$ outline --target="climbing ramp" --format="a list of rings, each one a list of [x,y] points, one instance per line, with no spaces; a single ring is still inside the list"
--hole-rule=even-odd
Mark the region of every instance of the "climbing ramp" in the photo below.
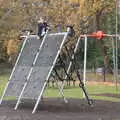
[[[14,67],[9,80],[8,83],[8,85],[6,87],[6,91],[3,92],[5,92],[4,95],[5,96],[18,97],[20,92],[21,92],[23,86],[26,80],[26,78],[29,72],[33,62],[35,56],[41,43],[41,41],[36,39],[38,37],[34,36],[30,36],[26,38],[23,43],[22,51],[21,51],[18,59]]]
[[[41,48],[41,53],[39,54],[36,62],[34,66],[27,85],[25,91],[23,93],[23,98],[28,98],[37,99],[40,93],[40,90],[41,92],[43,88],[44,90],[43,86],[45,86],[46,82],[45,80],[49,80],[48,79],[50,75],[51,70],[54,66],[55,63],[58,56],[58,52],[60,49],[60,47],[64,39],[65,34],[50,34],[49,36],[48,34],[43,45],[42,50]]]
[[[33,112],[34,113],[42,96],[44,90],[46,86],[48,80],[54,67],[56,63],[56,61],[59,55],[63,45],[67,37],[67,31],[66,33],[48,34],[45,39],[42,47],[40,53],[36,55],[36,57],[34,61],[33,67],[32,67],[30,72],[29,74],[29,78],[24,85],[15,108],[16,110],[18,106],[20,101],[22,98],[33,99],[37,99],[36,105],[35,106]]]
[[[24,44],[23,49],[14,68],[9,80],[6,86],[5,90],[1,99],[1,103],[4,96],[10,96],[18,98],[18,100],[15,107],[16,110],[22,98],[31,99],[36,99],[37,101],[33,111],[34,113],[40,100],[47,83],[47,82],[56,63],[57,59],[59,55],[63,45],[68,35],[68,32],[62,32],[64,33],[59,33],[47,34],[47,32],[42,41],[42,43],[39,39],[38,41],[36,36],[29,36]]]

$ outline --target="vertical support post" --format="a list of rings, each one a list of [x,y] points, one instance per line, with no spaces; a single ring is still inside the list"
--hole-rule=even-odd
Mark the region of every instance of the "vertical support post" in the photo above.
[[[19,61],[19,59],[21,55],[26,44],[28,38],[30,34],[30,31],[28,31],[27,35],[24,41],[21,49],[15,64],[11,74],[7,83],[4,90],[0,100],[0,104],[2,104],[3,99],[7,90],[9,84],[14,72]]]
[[[113,71],[113,80],[115,83],[116,79],[116,65],[115,52],[115,45],[113,37],[112,38],[112,46],[113,58],[113,68],[114,66]]]
[[[84,35],[85,40],[84,45],[84,66],[83,77],[83,81],[85,87],[86,85],[86,68],[87,56],[87,35]],[[85,99],[85,95],[83,91],[83,96]]]
[[[43,94],[45,87],[47,84],[47,82],[49,78],[54,67],[58,57],[60,53],[64,43],[68,35],[70,28],[69,29],[68,27],[67,32],[64,37],[59,49],[57,54],[53,62],[53,64],[49,72],[47,77],[46,78],[46,82],[45,82],[41,92],[40,93],[35,105],[33,110],[32,113],[33,115],[35,113],[39,103],[41,99],[42,94]]]
[[[83,79],[84,85],[86,85],[86,68],[87,56],[87,35],[85,35],[85,39],[84,48],[84,66]]]
[[[115,81],[116,85],[116,90],[118,90],[117,81],[118,83],[118,36],[117,38],[118,32],[118,0],[116,0],[116,45],[115,43],[116,49],[116,83]]]

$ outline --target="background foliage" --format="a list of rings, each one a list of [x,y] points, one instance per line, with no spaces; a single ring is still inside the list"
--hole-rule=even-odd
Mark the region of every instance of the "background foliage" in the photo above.
[[[48,22],[51,27],[51,28],[55,30],[55,26],[59,24],[62,26],[63,30],[65,30],[67,25],[74,25],[75,33],[76,31],[76,36],[79,36],[79,34],[82,34],[94,32],[98,30],[102,30],[109,34],[114,33],[115,33],[115,0],[105,0],[107,1],[101,0],[40,0],[8,0],[0,0],[0,63],[4,62],[6,63],[10,62],[10,63],[14,64],[14,60],[18,52],[19,48],[20,40],[19,42],[18,37],[22,30],[27,28],[32,29],[35,34],[37,31],[37,20],[42,16],[44,16]],[[111,40],[109,39],[105,39],[101,41],[93,40],[90,39],[88,42],[88,66],[93,67],[97,67],[104,66],[109,70],[111,70],[112,62],[112,57]],[[78,53],[78,61],[83,61],[83,44],[85,43],[81,43],[80,48]],[[74,38],[72,41],[74,42]]]

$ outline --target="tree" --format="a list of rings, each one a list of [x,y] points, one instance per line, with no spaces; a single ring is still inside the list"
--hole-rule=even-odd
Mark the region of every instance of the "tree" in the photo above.
[[[0,18],[1,16],[0,25],[0,46],[1,52],[0,55],[5,56],[3,52],[3,47],[1,47],[2,46],[6,43],[8,44],[11,39],[16,41],[17,38],[19,33],[22,29],[29,28],[33,29],[35,33],[36,32],[37,20],[38,20],[40,16],[45,16],[50,24],[53,24],[50,26],[55,29],[56,24],[60,24],[63,26],[63,30],[67,28],[64,27],[70,24],[74,25],[76,36],[78,36],[81,34],[87,33],[98,30],[105,29],[106,31],[106,21],[109,19],[104,19],[107,15],[108,17],[107,18],[110,16],[114,9],[115,1],[113,0],[109,0],[105,1],[101,0],[55,0],[40,0],[42,1],[36,0],[37,1],[31,0],[4,0],[0,0]],[[107,51],[109,47],[106,47],[106,43],[103,41],[99,41],[99,45],[101,49],[101,53],[104,58],[105,63],[106,67],[109,66],[109,61],[107,53]],[[94,46],[98,46],[98,43],[94,42],[93,43]],[[73,45],[75,39],[70,40],[71,41]],[[10,36],[13,32],[14,30],[14,32],[13,36]],[[98,52],[95,47],[96,53]],[[110,23],[113,24],[115,23]],[[110,30],[111,32],[111,27]]]
[[[102,25],[103,23],[102,18],[107,14],[111,13],[113,10],[115,5],[115,1],[113,0],[112,1],[110,0],[105,1],[101,0],[79,0],[81,6],[80,8],[80,12],[81,16],[88,16],[86,17],[93,15],[93,17],[92,18],[94,22],[92,23],[94,27],[94,29],[92,29],[93,31],[102,30]],[[98,42],[101,49],[101,53],[104,58],[104,63],[105,67],[109,70],[107,71],[113,71],[110,68],[110,61],[109,57],[107,53],[108,48],[103,40],[102,40]],[[89,20],[88,23],[89,25]]]

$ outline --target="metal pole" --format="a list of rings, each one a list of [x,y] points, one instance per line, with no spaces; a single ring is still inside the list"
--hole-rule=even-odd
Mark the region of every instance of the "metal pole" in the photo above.
[[[86,85],[86,68],[87,56],[87,35],[85,35],[85,39],[84,48],[84,66],[83,77],[83,81],[85,87]],[[83,91],[83,96],[85,99],[85,95]]]
[[[48,80],[54,67],[58,57],[60,53],[64,43],[68,35],[68,33],[70,29],[69,27],[67,30],[67,31],[66,35],[64,37],[59,50],[53,62],[53,64],[49,72],[47,77],[46,78],[46,82],[45,82],[41,92],[40,93],[40,94],[37,100],[33,110],[32,113],[33,115],[35,113],[39,103],[41,99],[41,97],[43,93]]]
[[[113,37],[112,38],[112,46],[113,58],[113,80],[115,83],[116,79],[116,63],[115,50],[115,45]]]
[[[9,79],[7,83],[3,92],[3,96],[2,94],[0,101],[0,104],[2,104],[3,99],[7,90],[9,84],[14,72],[19,61],[19,59],[21,55],[26,44],[28,38],[30,34],[29,30],[27,34],[27,35],[24,41],[21,49],[15,64]]]
[[[86,84],[86,68],[87,56],[87,36],[85,34],[85,39],[84,52],[84,67],[83,78],[83,82],[85,86]]]
[[[116,83],[115,81],[116,86],[116,90],[118,90],[117,81],[118,83],[118,36],[117,38],[118,32],[118,0],[116,0],[116,46],[115,44],[116,48]]]
[[[58,82],[58,80],[55,80],[57,86],[59,90],[60,95],[62,96],[66,104],[67,102],[68,104],[68,101],[65,97],[63,91],[61,91],[61,88]]]

